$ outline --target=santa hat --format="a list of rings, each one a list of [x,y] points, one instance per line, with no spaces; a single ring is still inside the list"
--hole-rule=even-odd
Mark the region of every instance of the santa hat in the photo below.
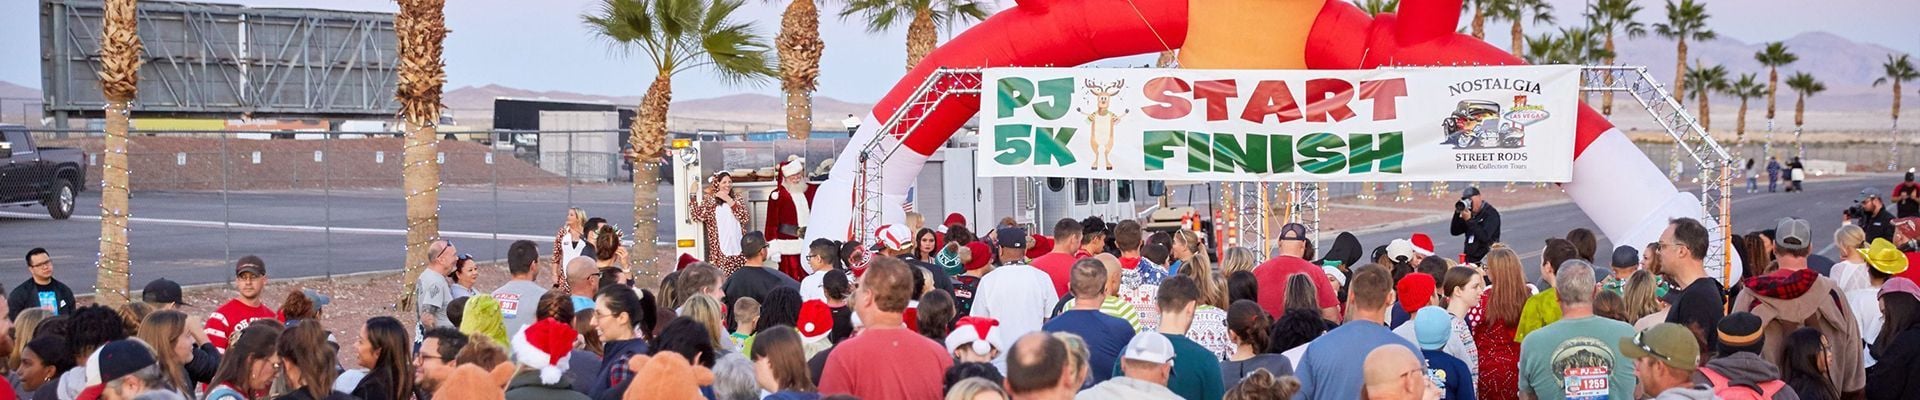
[[[831,312],[831,307],[822,301],[817,299],[806,301],[801,307],[797,321],[797,329],[805,341],[809,343],[815,343],[826,338],[834,327],[834,321]]]
[[[969,316],[958,319],[954,328],[945,339],[947,350],[952,353],[964,345],[970,345],[973,352],[983,354],[988,354],[995,348],[1005,348],[1000,335],[999,322],[992,318],[973,316]]]
[[[1423,257],[1435,255],[1435,248],[1432,240],[1426,233],[1415,233],[1410,236],[1410,241],[1414,246],[1414,252]]]
[[[681,253],[678,259],[675,271],[684,270],[688,265],[700,261],[690,254],[686,253]]]
[[[803,172],[805,159],[797,155],[790,155],[787,160],[781,163],[778,169],[778,173],[782,177],[799,175]]]
[[[571,326],[551,318],[538,321],[524,328],[512,338],[512,348],[515,360],[521,364],[538,370],[542,384],[553,384],[559,382],[569,365],[569,355],[578,334]]]
[[[1054,246],[1054,242],[1051,238],[1037,234],[1032,234],[1029,241],[1030,245],[1026,251],[1027,258],[1037,258],[1046,254],[1052,251]]]

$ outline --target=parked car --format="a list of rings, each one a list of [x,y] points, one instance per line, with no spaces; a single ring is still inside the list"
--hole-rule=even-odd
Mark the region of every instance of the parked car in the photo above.
[[[55,147],[37,147],[23,126],[0,124],[0,207],[45,206],[53,219],[68,219],[73,213],[77,193],[85,188],[86,173],[83,150]]]

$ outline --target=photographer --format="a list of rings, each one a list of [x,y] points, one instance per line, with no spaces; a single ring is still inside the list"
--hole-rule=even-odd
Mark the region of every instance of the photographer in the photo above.
[[[1894,231],[1892,223],[1893,216],[1885,210],[1884,202],[1879,195],[1871,189],[1864,189],[1856,200],[1854,205],[1842,212],[1845,220],[1862,228],[1868,241],[1878,238],[1892,240]]]
[[[1500,217],[1498,211],[1482,199],[1480,191],[1475,187],[1470,186],[1464,190],[1459,202],[1455,203],[1455,212],[1450,229],[1450,234],[1456,236],[1465,236],[1463,245],[1467,263],[1478,263],[1489,252],[1491,244],[1500,241]]]
[[[1895,207],[1896,218],[1920,217],[1920,183],[1915,183],[1915,172],[1912,168],[1906,172],[1903,182],[1899,184],[1893,189],[1892,196]]]

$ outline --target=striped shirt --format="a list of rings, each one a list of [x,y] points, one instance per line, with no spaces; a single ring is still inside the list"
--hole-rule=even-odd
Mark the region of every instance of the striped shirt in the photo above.
[[[1127,302],[1123,301],[1118,296],[1108,296],[1101,304],[1100,311],[1105,314],[1119,318],[1126,321],[1138,332],[1141,328],[1138,314],[1134,306]]]

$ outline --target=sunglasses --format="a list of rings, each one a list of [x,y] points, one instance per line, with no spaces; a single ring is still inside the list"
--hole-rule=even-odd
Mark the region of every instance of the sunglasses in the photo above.
[[[1644,333],[1637,333],[1633,339],[1633,344],[1645,352],[1664,361],[1670,362],[1675,360],[1670,356],[1663,354],[1644,342],[1643,339]]]
[[[463,253],[458,256],[457,261],[470,261],[475,259],[471,254]]]

